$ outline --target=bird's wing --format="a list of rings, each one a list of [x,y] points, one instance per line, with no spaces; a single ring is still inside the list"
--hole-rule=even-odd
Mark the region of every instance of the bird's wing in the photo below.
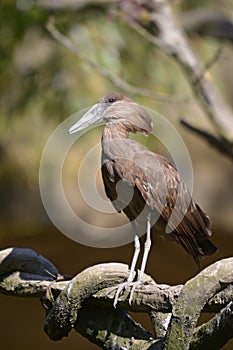
[[[121,152],[122,156],[114,157],[114,159],[108,160],[102,165],[102,173],[105,185],[106,194],[112,201],[119,200],[124,206],[120,206],[116,209],[123,208],[129,204],[133,189],[138,189],[138,193],[135,194],[133,206],[137,205],[137,201],[146,202],[149,208],[154,209],[160,213],[167,223],[173,210],[177,208],[177,213],[184,213],[190,202],[191,198],[185,185],[181,182],[180,177],[176,169],[163,157],[152,152],[140,145],[129,140],[125,141],[130,141],[130,147]],[[176,227],[175,219],[175,214],[171,226]],[[118,146],[122,146],[122,141]]]
[[[139,219],[143,219],[143,215],[139,216],[143,210],[146,204],[153,214],[159,214],[163,221],[162,230],[160,225],[152,222],[152,226],[157,230],[166,235],[165,230],[168,229],[168,236],[182,245],[188,253],[193,256],[198,265],[199,255],[208,255],[212,254],[216,251],[215,247],[208,239],[211,234],[210,221],[208,217],[192,199],[188,189],[182,181],[179,174],[173,165],[165,158],[152,152],[140,145],[131,141],[130,146],[130,151],[125,147],[125,153],[120,151],[121,156],[108,161],[105,166],[106,170],[107,180],[104,180],[107,195],[111,200],[115,208],[119,211],[123,210],[130,220]]]
[[[159,211],[167,227],[168,232],[172,233],[172,238],[182,245],[194,258],[198,265],[199,255],[209,255],[215,252],[216,248],[208,239],[211,234],[210,222],[209,218],[193,200],[186,186],[182,181],[178,172],[168,160],[161,156],[150,152],[143,152],[137,156],[137,162],[143,161],[144,172],[138,172],[135,176],[135,184],[138,188],[147,204],[152,209]]]

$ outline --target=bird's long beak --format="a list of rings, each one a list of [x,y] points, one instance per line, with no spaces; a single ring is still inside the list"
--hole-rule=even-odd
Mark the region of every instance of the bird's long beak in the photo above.
[[[72,134],[85,128],[97,122],[102,120],[103,113],[106,107],[104,104],[98,103],[94,105],[93,105],[81,119],[72,126],[71,126],[69,130],[69,134]]]

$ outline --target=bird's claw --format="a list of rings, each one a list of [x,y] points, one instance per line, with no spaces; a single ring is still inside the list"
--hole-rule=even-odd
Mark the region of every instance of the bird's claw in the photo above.
[[[113,303],[113,306],[116,307],[119,297],[122,295],[123,291],[129,288],[130,288],[129,301],[130,306],[131,304],[133,299],[133,295],[135,290],[142,282],[140,281],[130,282],[132,281],[127,281],[125,282],[124,282],[119,285],[113,287],[108,291],[106,295],[108,295],[114,291],[116,290]]]

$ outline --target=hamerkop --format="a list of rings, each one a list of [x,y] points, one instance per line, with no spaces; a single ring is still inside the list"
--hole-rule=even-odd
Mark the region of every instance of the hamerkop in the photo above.
[[[102,176],[107,197],[111,200],[115,209],[119,212],[123,211],[130,221],[134,235],[135,249],[127,282],[117,286],[114,303],[115,306],[122,290],[127,287],[131,287],[130,298],[131,302],[134,289],[142,281],[151,244],[151,233],[158,234],[181,244],[186,251],[193,256],[195,261],[199,266],[199,257],[215,253],[217,249],[209,239],[212,233],[209,218],[194,201],[176,169],[167,159],[160,155],[152,152],[137,142],[128,138],[130,132],[135,133],[149,134],[152,130],[152,118],[145,108],[119,93],[110,93],[101,98],[81,119],[70,128],[69,133],[74,133],[98,122],[105,122],[102,138]],[[146,232],[146,238],[141,268],[136,281],[135,280],[135,269],[140,250],[140,244],[137,224],[144,225],[144,232]]]

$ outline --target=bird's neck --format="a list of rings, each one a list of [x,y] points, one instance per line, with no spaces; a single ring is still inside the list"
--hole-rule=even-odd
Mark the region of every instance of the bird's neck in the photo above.
[[[116,157],[127,148],[126,143],[129,141],[128,138],[129,131],[126,125],[118,124],[120,123],[107,123],[104,128],[101,142],[102,144],[102,160],[109,159],[113,159]]]
[[[113,122],[111,123],[107,123],[104,128],[102,138],[102,143],[113,139],[118,139],[122,138],[123,139],[128,138],[129,132],[131,131],[128,125],[121,124],[119,123]]]

